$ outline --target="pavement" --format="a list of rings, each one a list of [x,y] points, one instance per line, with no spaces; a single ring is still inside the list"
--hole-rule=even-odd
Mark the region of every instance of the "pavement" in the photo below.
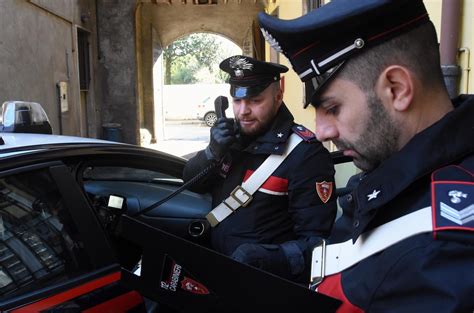
[[[161,140],[156,143],[142,145],[146,147],[174,155],[188,159],[193,156],[196,152],[205,148],[208,144],[209,128],[204,125],[203,121],[190,119],[188,120],[171,120],[167,119],[165,123],[168,130],[166,133],[170,139]],[[197,134],[198,131],[201,134]]]
[[[195,119],[166,119],[165,124],[166,125],[188,125],[192,124],[193,125],[204,125],[204,121]]]

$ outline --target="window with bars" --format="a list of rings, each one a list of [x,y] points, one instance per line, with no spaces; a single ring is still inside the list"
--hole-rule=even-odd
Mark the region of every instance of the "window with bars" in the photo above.
[[[305,3],[305,13],[309,12],[315,9],[320,7],[325,4],[325,0],[306,0]]]

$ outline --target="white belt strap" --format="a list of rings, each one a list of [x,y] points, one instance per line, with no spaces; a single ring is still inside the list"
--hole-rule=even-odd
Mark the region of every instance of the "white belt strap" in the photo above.
[[[206,218],[212,227],[214,227],[226,218],[241,206],[245,208],[252,199],[252,196],[271,175],[291,152],[303,139],[294,132],[289,138],[286,150],[282,155],[270,155],[256,170],[242,185],[237,186],[225,200],[206,215]]]
[[[352,239],[345,242],[325,246],[324,242],[313,249],[311,269],[311,283],[310,287],[313,287],[321,282],[326,276],[339,273],[355,264],[376,253],[409,237],[419,234],[433,231],[431,207],[427,207],[406,215],[382,225],[368,232],[361,235],[353,245]]]

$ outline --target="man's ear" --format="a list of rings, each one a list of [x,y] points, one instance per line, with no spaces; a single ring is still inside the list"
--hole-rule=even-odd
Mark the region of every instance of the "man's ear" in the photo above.
[[[279,103],[283,102],[283,93],[282,89],[278,87],[275,93],[275,99],[277,103]]]
[[[380,75],[376,85],[377,94],[384,100],[384,103],[390,104],[393,109],[397,111],[404,111],[409,109],[414,97],[414,75],[405,67],[397,65],[393,65],[386,68]]]

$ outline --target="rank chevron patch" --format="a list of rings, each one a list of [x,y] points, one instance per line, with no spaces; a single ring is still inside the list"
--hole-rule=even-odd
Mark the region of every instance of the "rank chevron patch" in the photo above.
[[[461,210],[457,210],[450,206],[442,202],[440,204],[440,215],[445,218],[459,225],[463,225],[469,223],[470,221],[474,221],[474,204],[472,204]]]
[[[474,182],[456,181],[434,181],[432,184],[432,203],[434,223],[434,230],[463,230],[474,231]]]

